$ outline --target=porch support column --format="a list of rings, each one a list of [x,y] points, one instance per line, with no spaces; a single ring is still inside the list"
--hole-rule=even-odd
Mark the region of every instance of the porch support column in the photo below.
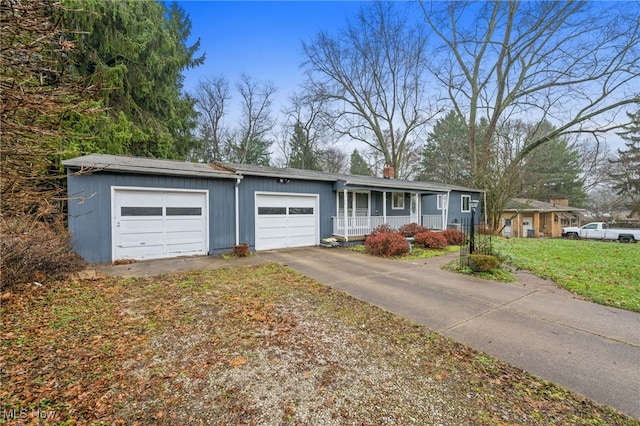
[[[383,193],[383,222],[386,223],[387,215],[387,201],[386,197],[387,193],[385,190]]]
[[[443,222],[443,230],[446,230],[448,226],[449,207],[450,203],[450,192],[452,191],[448,190],[445,196],[446,198],[445,202],[443,206],[443,215],[444,213]]]
[[[348,193],[346,187],[343,191],[343,204],[344,208],[343,210],[344,222],[345,238],[345,242],[349,242],[349,237],[348,216]]]

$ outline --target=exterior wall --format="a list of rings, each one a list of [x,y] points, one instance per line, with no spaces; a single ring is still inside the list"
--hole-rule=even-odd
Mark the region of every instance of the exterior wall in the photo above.
[[[522,228],[522,219],[526,217],[533,218],[534,237],[546,237],[559,238],[562,234],[562,225],[560,217],[563,214],[567,215],[572,214],[567,212],[541,212],[527,211],[518,213],[514,211],[506,211],[502,213],[500,220],[500,227],[502,228],[505,219],[511,218],[512,228],[511,237],[527,237]]]
[[[209,254],[230,251],[235,243],[234,212],[234,179],[204,179],[168,176],[141,175],[114,173],[95,173],[90,175],[74,176],[70,174],[67,179],[69,200],[68,204],[69,222],[68,226],[72,236],[72,242],[77,253],[89,262],[100,263],[112,261],[112,249],[111,186],[183,189],[194,189],[209,190]]]
[[[456,224],[460,224],[464,221],[469,221],[471,218],[471,212],[462,212],[462,195],[468,195],[473,200],[478,199],[480,203],[476,210],[476,222],[482,222],[484,218],[482,214],[483,208],[482,204],[483,198],[481,193],[462,192],[456,191],[450,191],[449,198],[448,225]],[[422,195],[422,215],[442,215],[442,210],[437,210],[437,194],[430,195]]]
[[[404,209],[392,209],[392,193],[401,191],[387,191],[386,198],[386,216],[410,216],[410,208],[411,204],[410,193],[404,193]],[[383,191],[375,191],[373,190],[370,192],[371,196],[371,216],[383,216],[384,209],[383,206]]]
[[[245,176],[239,187],[239,201],[240,243],[248,243],[253,250],[255,246],[255,192],[310,194],[319,195],[319,217],[320,239],[331,237],[333,229],[332,218],[336,211],[336,197],[333,187],[333,182],[310,181],[290,179],[288,183],[279,183],[277,178],[269,177]]]

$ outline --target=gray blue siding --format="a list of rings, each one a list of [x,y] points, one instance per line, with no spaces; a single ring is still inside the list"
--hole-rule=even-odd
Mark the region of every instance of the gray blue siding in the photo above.
[[[330,237],[333,231],[332,218],[336,211],[336,196],[333,190],[333,182],[299,180],[291,179],[287,184],[279,183],[277,178],[271,177],[245,176],[239,188],[240,236],[240,243],[248,243],[253,250],[255,246],[255,192],[307,194],[319,195],[319,218],[320,238]]]
[[[75,250],[87,261],[96,263],[111,262],[112,250],[111,186],[128,187],[209,190],[209,254],[230,251],[235,243],[234,212],[234,179],[205,179],[169,176],[139,175],[116,173],[95,173],[90,175],[68,176],[68,192],[70,199],[68,203],[69,226]]]

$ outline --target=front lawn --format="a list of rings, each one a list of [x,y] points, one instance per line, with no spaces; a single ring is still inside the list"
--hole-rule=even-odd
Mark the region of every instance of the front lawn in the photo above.
[[[624,244],[613,242],[570,240],[555,239],[495,238],[493,241],[494,249],[506,257],[509,264],[517,268],[528,270],[540,277],[552,280],[558,285],[587,299],[602,304],[640,312],[640,244]]]
[[[639,422],[448,339],[404,319],[304,277],[278,264],[191,272],[136,279],[105,278],[94,281],[54,282],[5,293],[0,296],[0,424],[44,424],[147,425],[212,424],[416,425],[435,424],[514,425],[562,424],[569,425],[638,425]]]

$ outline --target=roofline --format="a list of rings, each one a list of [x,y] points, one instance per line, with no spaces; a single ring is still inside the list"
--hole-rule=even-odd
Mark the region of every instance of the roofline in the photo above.
[[[347,175],[299,169],[279,168],[218,162],[208,164],[202,163],[191,163],[174,160],[100,154],[91,154],[63,161],[63,166],[68,169],[74,169],[85,174],[97,172],[132,173],[151,175],[156,174],[204,178],[241,179],[246,176],[268,177],[312,181],[334,182],[350,189],[364,189],[375,190],[386,189],[397,192],[424,193],[444,193],[455,191],[485,194],[484,190],[437,183],[390,179],[372,176]]]
[[[165,175],[204,178],[240,179],[243,177],[232,172],[219,171],[209,167],[205,164],[201,164],[201,170],[195,169],[184,169],[167,167],[170,164],[174,164],[178,165],[185,164],[193,165],[201,163],[186,163],[175,160],[160,159],[140,157],[112,156],[100,154],[90,154],[90,155],[62,161],[62,165],[67,169],[72,169],[77,170],[82,174],[91,174],[97,172],[132,173],[150,175],[161,173]],[[114,164],[108,160],[112,157],[134,159],[138,158],[152,162],[158,162],[154,165]]]

